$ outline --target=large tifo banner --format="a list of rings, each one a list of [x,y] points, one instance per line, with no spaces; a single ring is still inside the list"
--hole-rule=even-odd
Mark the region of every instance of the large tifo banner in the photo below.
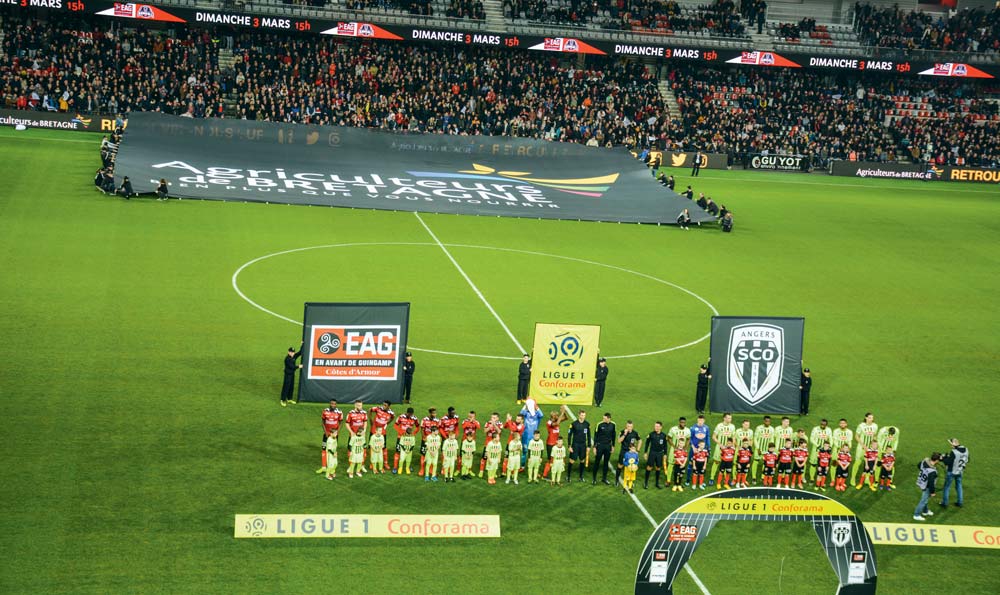
[[[804,318],[758,317],[713,317],[711,331],[711,372],[710,409],[715,412],[768,413],[799,414],[802,351],[804,326]]]
[[[692,207],[690,201],[660,186],[642,163],[630,157],[625,150],[588,147],[578,144],[498,137],[413,134],[353,128],[212,119],[194,119],[151,113],[133,113],[117,158],[116,176],[129,176],[137,192],[153,192],[161,178],[167,179],[173,196],[410,211],[538,218],[674,224],[683,209]],[[694,222],[714,219],[699,209],[690,209]]]
[[[591,405],[594,397],[594,386],[601,326],[536,323],[529,393],[539,404],[566,404]]]
[[[299,389],[299,401],[324,402],[335,399],[342,403],[360,400],[366,403],[400,402],[403,388],[402,366],[408,331],[409,303],[305,303],[302,365]]]

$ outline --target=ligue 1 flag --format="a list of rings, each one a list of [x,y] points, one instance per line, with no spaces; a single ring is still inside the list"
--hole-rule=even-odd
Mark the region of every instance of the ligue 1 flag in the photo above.
[[[554,324],[536,323],[529,394],[538,404],[564,404],[589,405],[593,403],[595,377],[597,362],[601,327],[593,325]]]

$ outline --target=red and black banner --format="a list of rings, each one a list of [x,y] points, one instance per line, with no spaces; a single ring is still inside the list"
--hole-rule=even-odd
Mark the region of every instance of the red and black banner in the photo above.
[[[586,38],[586,33],[581,30],[581,37],[549,37],[538,35],[518,35],[460,28],[444,29],[402,25],[377,24],[376,19],[368,22],[313,19],[290,15],[276,16],[147,4],[76,0],[15,0],[0,6],[0,12],[56,11],[157,23],[228,26],[232,28],[396,41],[417,41],[574,54],[649,57],[672,61],[694,61],[724,63],[756,68],[808,68],[857,71],[927,77],[982,79],[1000,78],[1000,65],[973,65],[964,63],[897,60],[862,57],[845,57],[793,52],[723,50],[709,46],[700,47],[672,44],[669,36],[665,36],[662,44],[620,43]]]

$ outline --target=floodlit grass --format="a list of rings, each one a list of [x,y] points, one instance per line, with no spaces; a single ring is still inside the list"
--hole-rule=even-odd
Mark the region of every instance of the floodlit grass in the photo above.
[[[240,288],[258,303],[284,316],[300,320],[303,301],[411,301],[411,344],[428,349],[516,357],[517,349],[412,213],[200,201],[123,200],[101,195],[89,184],[97,165],[97,137],[75,133],[0,132],[0,307],[0,382],[3,446],[0,591],[10,593],[99,592],[393,592],[402,588],[470,593],[551,592],[563,588],[630,593],[639,556],[652,528],[632,501],[611,487],[488,486],[482,481],[427,485],[414,476],[325,481],[319,477],[320,405],[277,406],[281,363],[286,346],[298,343],[299,328],[244,303],[230,286],[234,270],[255,257],[293,248],[352,243],[380,245],[325,248],[266,259],[240,274]],[[692,183],[735,211],[735,234],[703,229],[434,215],[422,215],[525,347],[530,345],[535,321],[602,324],[602,352],[610,357],[683,345],[708,333],[711,309],[683,291],[625,271],[502,248],[578,258],[654,276],[696,292],[725,315],[805,316],[805,363],[814,370],[813,415],[792,422],[808,430],[822,417],[858,422],[866,410],[902,429],[896,493],[849,492],[838,497],[867,521],[908,522],[917,499],[913,469],[919,459],[957,435],[971,448],[966,507],[938,512],[930,524],[996,525],[997,432],[1000,193],[996,186],[862,180],[792,174],[704,171],[696,181],[676,169],[679,187]],[[810,527],[725,523],[715,530],[690,563],[711,594],[833,592],[836,581]],[[498,540],[233,540],[234,513],[499,513],[504,536]],[[620,424],[633,418],[644,434],[657,418],[672,426],[679,415],[693,416],[694,379],[709,350],[705,343],[649,357],[612,360],[605,407]],[[419,353],[414,405],[421,414],[427,407],[513,411],[516,362]],[[990,593],[997,561],[995,551],[878,546],[879,592]],[[637,496],[657,519],[694,494],[641,490]],[[677,593],[698,592],[689,576],[680,574]]]

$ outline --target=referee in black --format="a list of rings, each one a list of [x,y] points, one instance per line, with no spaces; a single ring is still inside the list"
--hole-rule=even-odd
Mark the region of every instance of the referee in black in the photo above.
[[[301,346],[304,342],[300,343],[300,348],[297,352],[293,347],[289,347],[284,362],[284,370],[283,383],[280,398],[280,403],[282,407],[286,406],[288,402],[295,403],[292,399],[294,384],[295,373],[302,368],[302,364],[298,364],[297,360],[301,355]]]
[[[650,475],[650,471],[655,468],[655,485],[656,489],[661,489],[660,483],[660,473],[663,466],[663,462],[667,447],[667,440],[666,436],[662,431],[662,422],[656,421],[654,425],[654,430],[647,436],[644,447],[647,462],[645,475],[644,488],[648,490],[648,483]]]
[[[522,356],[522,361],[519,365],[518,375],[517,396],[516,401],[520,404],[524,404],[528,396],[531,370],[531,358],[527,353]]]
[[[696,401],[695,408],[698,414],[703,414],[706,407],[708,394],[709,382],[711,375],[707,364],[703,364],[700,368],[697,380]]]
[[[578,476],[581,483],[584,479],[584,472],[586,465],[587,452],[592,447],[592,437],[590,429],[590,422],[586,420],[586,413],[583,409],[578,412],[578,419],[572,422],[569,433],[569,462],[567,466],[567,483],[572,481],[571,476],[574,463],[579,463],[579,469]]]
[[[620,433],[617,440],[620,445],[619,452],[617,458],[616,480],[615,483],[617,484],[621,477],[624,467],[624,457],[633,445],[638,448],[640,444],[640,435],[634,428],[632,420],[627,420],[625,428]]]
[[[604,412],[602,422],[598,424],[594,437],[594,445],[595,463],[592,471],[593,477],[592,485],[596,485],[598,470],[602,470],[602,483],[606,485],[611,485],[607,479],[608,473],[608,467],[610,463],[617,432],[610,413]]]
[[[413,360],[412,353],[408,351],[405,354],[405,360],[403,364],[403,378],[404,382],[403,403],[409,404],[410,402],[413,378],[415,370],[415,363]]]
[[[609,369],[606,363],[606,358],[602,357],[598,359],[598,363],[595,374],[594,395],[594,402],[595,406],[601,406],[604,397],[606,382],[609,373]]]

